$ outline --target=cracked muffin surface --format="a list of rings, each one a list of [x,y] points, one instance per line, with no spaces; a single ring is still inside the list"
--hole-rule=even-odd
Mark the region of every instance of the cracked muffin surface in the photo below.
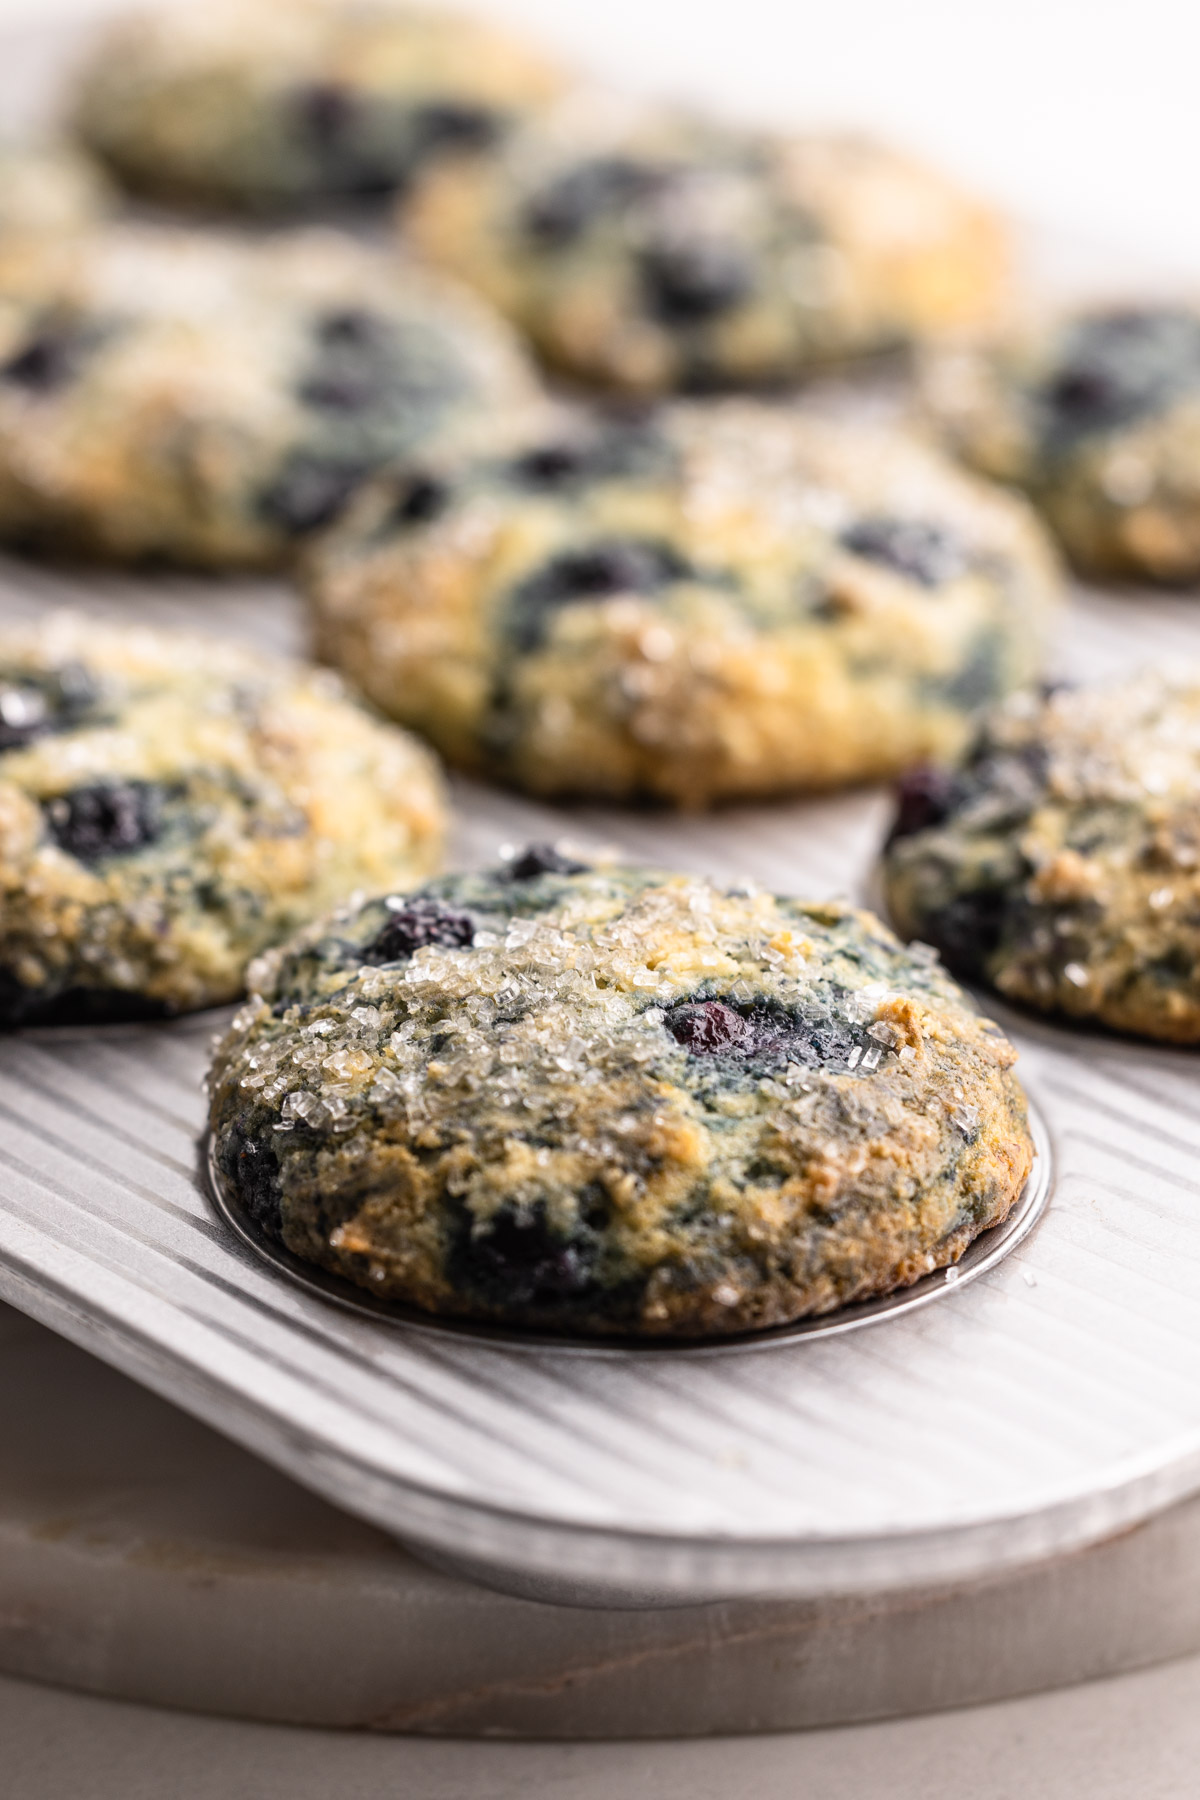
[[[680,874],[582,859],[559,846],[534,845],[498,867],[355,905],[313,926],[253,966],[249,999],[216,1049],[209,1082],[213,1157],[219,1177],[263,1234],[379,1296],[445,1315],[588,1335],[713,1336],[786,1322],[891,1290],[957,1259],[977,1234],[1005,1217],[1023,1190],[1033,1155],[1012,1045],[970,1005],[929,951],[907,951],[879,921],[842,903],[814,904]]]
[[[101,33],[78,81],[72,120],[79,136],[131,189],[165,199],[273,213],[335,198],[380,196],[403,190],[417,172],[443,155],[484,150],[500,141],[520,117],[556,92],[564,79],[547,55],[517,35],[485,21],[402,0],[206,0],[206,4],[133,14],[116,20]]]
[[[595,384],[643,393],[784,383],[821,366],[903,345],[928,333],[989,321],[1004,307],[1008,262],[1005,234],[995,217],[936,173],[870,140],[829,135],[773,136],[682,113],[632,106],[609,97],[576,92],[514,136],[496,156],[448,161],[418,182],[402,220],[423,253],[471,281],[519,324],[549,363]]]
[[[313,228],[254,241],[176,228],[123,225],[43,244],[0,245],[0,535],[23,545],[131,561],[151,559],[213,567],[270,567],[287,560],[298,538],[330,516],[360,479],[380,462],[455,431],[477,411],[525,403],[536,390],[533,374],[509,330],[471,295],[341,233]]]
[[[1126,682],[1017,696],[988,717],[970,754],[960,768],[919,770],[902,785],[899,810],[883,863],[888,908],[899,931],[933,943],[959,977],[991,985],[1012,1001],[1147,1037],[1183,1043],[1200,1042],[1200,676],[1174,678],[1149,672]]]
[[[967,740],[976,709],[1036,673],[1059,582],[1044,536],[1022,502],[969,478],[912,439],[752,401],[679,402],[650,412],[539,414],[464,453],[408,461],[381,475],[312,548],[303,565],[322,655],[340,666],[388,713],[430,737],[451,760],[539,793],[577,793],[702,805],[733,797],[820,788],[893,774],[924,757],[953,755]]]
[[[42,626],[0,630],[0,1023],[8,1026],[175,1013],[235,999],[248,959],[357,889],[420,879],[436,865],[444,827],[444,801],[433,759],[407,735],[373,717],[346,696],[335,676],[200,639],[90,623],[69,615],[52,615]]]
[[[955,451],[979,470],[1025,489],[1054,529],[1073,563],[1084,573],[1174,583],[1195,581],[1200,574],[1200,306],[1181,304],[1095,307],[990,343],[967,346],[929,358],[924,386],[931,410]]]

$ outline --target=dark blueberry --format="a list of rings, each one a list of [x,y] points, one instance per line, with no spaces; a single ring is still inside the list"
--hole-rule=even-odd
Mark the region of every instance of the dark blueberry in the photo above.
[[[373,408],[386,398],[394,376],[395,346],[387,322],[366,309],[347,309],[323,315],[314,320],[313,333],[317,346],[317,355],[296,389],[302,403],[326,411],[354,413]]]
[[[927,928],[931,938],[949,969],[963,979],[976,980],[985,978],[989,960],[999,947],[1009,923],[1010,906],[1006,891],[1001,888],[981,887],[957,896],[930,916]]]
[[[877,516],[860,520],[842,533],[840,541],[844,547],[859,556],[882,564],[928,588],[934,588],[963,574],[971,563],[962,541],[940,525],[922,520]]]
[[[754,1033],[748,1021],[726,1004],[714,1001],[678,1004],[665,1015],[665,1023],[672,1036],[692,1054],[705,1055],[734,1052],[748,1047]]]
[[[509,469],[512,477],[526,486],[554,488],[581,477],[587,469],[587,445],[561,443],[546,445],[531,451],[514,461]]]
[[[1051,763],[1046,745],[1036,739],[1015,748],[997,748],[984,731],[979,736],[957,778],[959,786],[951,810],[962,817],[969,832],[1007,833],[1027,820],[1043,801]]]
[[[334,83],[315,83],[298,91],[294,99],[295,114],[301,133],[310,146],[320,151],[340,150],[345,146],[360,118],[360,108],[353,92]]]
[[[265,518],[291,535],[299,536],[329,523],[341,509],[365,476],[371,472],[371,463],[345,461],[305,451],[296,451],[289,457],[275,480],[262,496],[260,506]]]
[[[1158,410],[1180,392],[1200,385],[1200,319],[1189,312],[1175,309],[1132,309],[1083,319],[1069,332],[1057,367],[1039,393],[1047,412],[1051,444],[1118,427]]]
[[[861,1049],[863,1038],[858,1028],[825,1012],[811,1014],[787,1009],[773,1002],[760,1002],[740,1009],[718,999],[678,1003],[663,1018],[668,1031],[690,1054],[701,1057],[729,1057],[764,1068],[790,1062],[809,1067],[837,1067],[846,1064],[856,1047]]]
[[[372,115],[353,90],[333,81],[301,87],[293,96],[293,118],[296,135],[315,163],[320,184],[329,192],[374,198],[393,192],[406,172],[395,145],[372,142]]]
[[[361,311],[324,315],[313,322],[314,351],[298,378],[295,392],[302,403],[324,414],[348,415],[350,424],[371,429],[382,453],[392,454],[400,448],[406,432],[411,434],[418,419],[443,409],[464,391],[465,376],[461,357],[453,339],[436,324],[413,321],[398,323]]]
[[[544,640],[551,617],[563,606],[588,602],[619,593],[648,595],[691,572],[685,562],[670,546],[625,539],[613,539],[561,554],[519,586],[511,596],[508,622],[510,635],[519,650],[532,651]]]
[[[954,772],[931,765],[921,765],[907,772],[896,785],[897,812],[885,843],[885,848],[901,839],[940,825],[952,814],[964,795],[963,782]]]
[[[639,421],[620,421],[605,425],[597,436],[544,443],[515,458],[506,470],[508,478],[530,488],[554,491],[578,482],[619,478],[649,471],[662,460],[665,445],[646,424]]]
[[[43,803],[49,831],[59,847],[82,862],[93,863],[108,857],[131,854],[153,843],[161,835],[164,791],[158,783],[142,781],[106,782],[80,787]]]
[[[417,949],[427,946],[458,947],[470,946],[474,942],[475,924],[469,914],[448,907],[434,899],[419,897],[409,901],[399,910],[392,913],[376,936],[361,953],[362,962],[375,965],[392,963],[412,956]]]
[[[299,399],[305,404],[324,411],[347,413],[361,412],[373,406],[378,398],[378,387],[366,372],[349,370],[327,371],[312,376],[303,382],[297,390]]]
[[[36,393],[52,393],[66,386],[77,374],[90,343],[90,336],[77,327],[49,324],[43,326],[0,366],[0,379]]]
[[[430,523],[444,512],[450,500],[450,490],[446,483],[433,476],[421,473],[413,473],[400,488],[388,516],[388,526],[406,527]]]
[[[588,872],[590,866],[562,854],[551,843],[533,843],[508,861],[504,871],[505,878],[514,881],[530,880],[544,874],[573,875]]]
[[[230,1185],[252,1223],[277,1241],[282,1231],[280,1172],[278,1159],[272,1147],[257,1142],[235,1126],[227,1132],[217,1147],[216,1160],[220,1173]]]
[[[533,196],[524,208],[524,230],[546,249],[563,249],[584,234],[599,219],[655,191],[663,184],[664,172],[656,166],[614,156],[580,164]]]
[[[351,89],[336,82],[321,82],[299,89],[293,97],[293,115],[298,136],[319,165],[323,182],[330,189],[369,198],[404,188],[419,164],[445,148],[482,149],[496,141],[502,122],[488,109],[449,102],[414,107],[402,118],[391,118],[381,134],[379,112]]]
[[[486,108],[459,103],[443,102],[427,104],[417,109],[413,117],[414,160],[421,160],[444,149],[486,149],[496,141],[502,129],[501,123],[496,114]]]
[[[1119,423],[1124,415],[1127,396],[1123,394],[1119,380],[1099,365],[1080,364],[1066,369],[1055,376],[1045,391],[1045,396],[1057,424],[1073,430],[1084,431],[1100,428],[1109,423]]]
[[[321,344],[331,346],[374,346],[386,327],[377,314],[365,309],[349,308],[320,315],[314,325],[314,335]]]
[[[639,258],[639,275],[650,311],[664,323],[680,326],[702,324],[731,310],[747,297],[754,285],[754,271],[736,247],[711,240],[696,240],[649,246]]]
[[[593,1219],[582,1221],[567,1236],[551,1222],[544,1201],[526,1207],[506,1201],[489,1219],[470,1225],[455,1258],[465,1283],[502,1304],[549,1308],[581,1297],[594,1287],[601,1246],[598,1228],[602,1222],[600,1206],[592,1207]]]
[[[1194,981],[1196,969],[1195,953],[1191,942],[1173,945],[1161,956],[1150,961],[1147,966],[1148,973],[1165,986],[1174,987],[1184,984],[1190,988]]]

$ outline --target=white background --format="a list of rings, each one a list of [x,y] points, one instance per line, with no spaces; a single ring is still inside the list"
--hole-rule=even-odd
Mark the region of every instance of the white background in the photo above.
[[[669,88],[780,122],[851,121],[888,133],[957,165],[965,175],[1027,215],[1183,265],[1200,277],[1200,9],[1195,0],[865,0],[490,0],[490,9],[535,25],[622,79]]]

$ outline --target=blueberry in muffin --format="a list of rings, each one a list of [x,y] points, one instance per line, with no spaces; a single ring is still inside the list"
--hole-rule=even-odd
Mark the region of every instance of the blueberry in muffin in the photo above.
[[[344,234],[314,228],[253,242],[186,230],[125,225],[47,244],[0,247],[0,536],[22,545],[130,561],[156,559],[216,568],[278,566],[301,536],[332,516],[358,482],[382,461],[452,434],[478,413],[525,403],[537,388],[524,357],[508,330],[472,297]]]
[[[820,366],[887,350],[945,329],[989,321],[1004,304],[1008,263],[1005,231],[986,209],[910,158],[867,140],[827,135],[773,136],[693,116],[574,92],[487,156],[463,156],[429,168],[403,211],[403,225],[426,255],[469,280],[520,325],[550,364],[597,385],[639,392],[691,391],[789,382]]]
[[[905,779],[883,869],[888,905],[897,929],[936,946],[954,973],[1024,1005],[1151,1038],[1190,1044],[1200,1040],[1200,680],[1149,673],[1122,682],[1015,696],[989,715],[961,766],[917,771]]]
[[[1010,1212],[1030,1172],[1032,1149],[1012,1045],[971,1007],[930,953],[909,952],[872,916],[839,903],[815,904],[659,870],[624,867],[552,846],[534,846],[504,865],[355,904],[310,927],[252,967],[249,998],[216,1049],[210,1077],[212,1148],[218,1180],[262,1234],[377,1295],[447,1316],[589,1336],[714,1337],[815,1315],[904,1285],[957,1260],[972,1239]]]
[[[952,755],[966,743],[976,709],[1035,675],[1058,588],[1056,564],[1024,504],[969,478],[910,438],[749,400],[708,400],[630,412],[539,413],[460,452],[401,461],[363,491],[303,562],[320,648],[388,713],[430,737],[450,760],[542,794],[586,794],[696,805],[890,776],[924,758]]]
[[[1187,304],[1137,304],[1089,309],[996,341],[965,347],[930,359],[926,386],[931,408],[955,450],[980,470],[1024,489],[1039,507],[1077,568],[1087,573],[1173,583],[1194,581],[1200,573],[1200,309]]]
[[[480,153],[500,143],[516,122],[555,93],[564,79],[549,57],[510,31],[444,9],[393,0],[209,0],[204,5],[124,15],[103,30],[80,77],[71,113],[78,136],[130,188],[159,198],[270,213],[348,197],[371,198],[403,191],[421,169],[465,150]]]
[[[445,824],[438,774],[425,750],[351,701],[330,673],[271,662],[249,651],[58,615],[38,627],[0,630],[0,1022],[7,1026],[174,1013],[237,998],[247,960],[357,889],[418,879],[436,865]]]

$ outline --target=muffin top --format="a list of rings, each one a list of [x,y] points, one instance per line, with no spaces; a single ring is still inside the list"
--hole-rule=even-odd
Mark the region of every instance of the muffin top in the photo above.
[[[900,928],[932,941],[961,976],[988,981],[1014,1000],[1149,1036],[1184,1041],[1200,1040],[1200,675],[1150,671],[1126,681],[1015,696],[987,717],[971,752],[960,769],[919,771],[902,786],[900,808],[884,863],[889,905]]]
[[[1032,322],[1008,335],[929,355],[924,385],[931,412],[954,450],[982,471],[1023,487],[1040,507],[1075,564],[1085,572],[1173,582],[1194,581],[1200,572],[1200,306],[1182,301],[1154,304],[1142,302],[1102,304]]]
[[[374,197],[399,191],[440,156],[493,146],[524,113],[558,91],[565,78],[550,56],[515,32],[447,8],[390,0],[207,0],[205,5],[137,11],[106,24],[81,72],[72,110],[77,135],[132,189],[176,201],[232,206],[262,213],[298,208],[327,198]]]
[[[952,754],[963,744],[975,708],[1035,674],[1058,593],[1057,567],[1024,503],[963,473],[912,436],[758,400],[687,401],[628,413],[586,408],[548,420],[541,414],[461,450],[402,461],[361,494],[305,561],[323,655],[345,669],[387,712],[429,735],[449,757],[541,792],[651,795],[689,804],[893,775],[923,757]]]
[[[0,630],[0,1024],[178,1011],[236,998],[248,959],[357,888],[420,878],[436,865],[444,824],[444,801],[433,760],[410,737],[369,715],[329,672],[278,662],[243,647],[55,614],[37,626]]]
[[[549,362],[599,385],[640,392],[689,391],[791,381],[811,369],[994,317],[1006,292],[1008,255],[1004,231],[993,214],[933,170],[868,138],[831,134],[780,135],[591,91],[572,91],[548,113],[540,113],[490,156],[460,157],[429,170],[403,213],[404,224],[424,253],[473,282],[521,325]]]
[[[214,1055],[211,1111],[216,1167],[261,1230],[377,1294],[448,1314],[581,1332],[704,1335],[774,1324],[889,1290],[957,1257],[975,1234],[1007,1213],[1028,1175],[1030,1146],[1011,1045],[973,1010],[930,953],[906,951],[879,921],[842,903],[812,904],[691,876],[579,858],[560,846],[534,846],[499,867],[350,908],[268,955],[250,971],[252,995]]]
[[[386,459],[451,433],[478,411],[528,403],[537,386],[512,333],[472,296],[400,259],[333,230],[305,229],[254,241],[216,233],[128,224],[44,244],[0,246],[0,530],[12,537],[127,560],[151,556],[220,567],[270,565],[284,559],[296,537],[328,516],[363,475]]]

